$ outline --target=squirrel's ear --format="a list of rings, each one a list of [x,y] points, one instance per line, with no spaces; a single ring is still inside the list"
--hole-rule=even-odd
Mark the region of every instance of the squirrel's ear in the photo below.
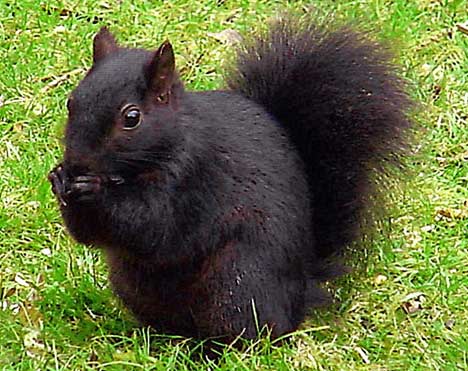
[[[93,62],[96,63],[117,50],[118,46],[114,37],[110,31],[106,27],[102,27],[99,32],[95,36],[93,42]]]
[[[146,74],[149,89],[152,95],[159,96],[163,96],[170,92],[174,80],[175,72],[175,59],[172,45],[166,40],[153,55],[151,60],[147,67]]]

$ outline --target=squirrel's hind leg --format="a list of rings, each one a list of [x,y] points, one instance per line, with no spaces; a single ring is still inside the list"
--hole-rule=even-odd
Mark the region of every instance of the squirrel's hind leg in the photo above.
[[[255,338],[260,334],[265,335],[264,330],[269,331],[272,338],[276,338],[284,334],[295,330],[303,319],[305,312],[305,299],[306,283],[293,272],[279,277],[278,272],[282,269],[273,269],[267,257],[258,256],[254,257],[248,255],[259,253],[254,248],[239,242],[229,242],[205,261],[200,273],[200,278],[196,285],[197,292],[202,293],[192,311],[194,322],[202,337],[221,337],[223,342],[230,342],[239,337],[250,339]]]

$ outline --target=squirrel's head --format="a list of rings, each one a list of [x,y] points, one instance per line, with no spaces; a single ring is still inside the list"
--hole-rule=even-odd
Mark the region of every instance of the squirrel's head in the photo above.
[[[172,157],[173,153],[183,140],[182,134],[177,124],[177,114],[180,101],[183,95],[183,87],[175,69],[174,53],[171,45],[167,40],[155,51],[120,47],[113,36],[106,28],[102,28],[94,38],[93,65],[85,77],[71,94],[67,103],[69,113],[65,136],[65,163],[79,171],[98,173],[113,173],[121,175],[136,174],[163,166]]]

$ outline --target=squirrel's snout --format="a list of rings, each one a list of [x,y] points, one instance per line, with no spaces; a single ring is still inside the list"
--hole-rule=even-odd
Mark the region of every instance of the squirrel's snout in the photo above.
[[[102,162],[100,161],[93,155],[84,151],[66,150],[63,164],[65,168],[67,168],[68,172],[76,176],[83,174],[97,174],[101,172]]]

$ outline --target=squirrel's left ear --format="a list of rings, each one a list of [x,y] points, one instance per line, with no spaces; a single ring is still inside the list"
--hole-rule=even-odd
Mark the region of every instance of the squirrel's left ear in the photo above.
[[[118,46],[114,37],[110,31],[106,27],[102,27],[99,32],[95,36],[93,42],[93,62],[96,63],[104,58],[110,54],[118,50]]]
[[[151,60],[146,69],[146,75],[149,91],[149,93],[157,99],[165,100],[170,92],[175,76],[175,59],[172,45],[166,40],[153,55]]]

